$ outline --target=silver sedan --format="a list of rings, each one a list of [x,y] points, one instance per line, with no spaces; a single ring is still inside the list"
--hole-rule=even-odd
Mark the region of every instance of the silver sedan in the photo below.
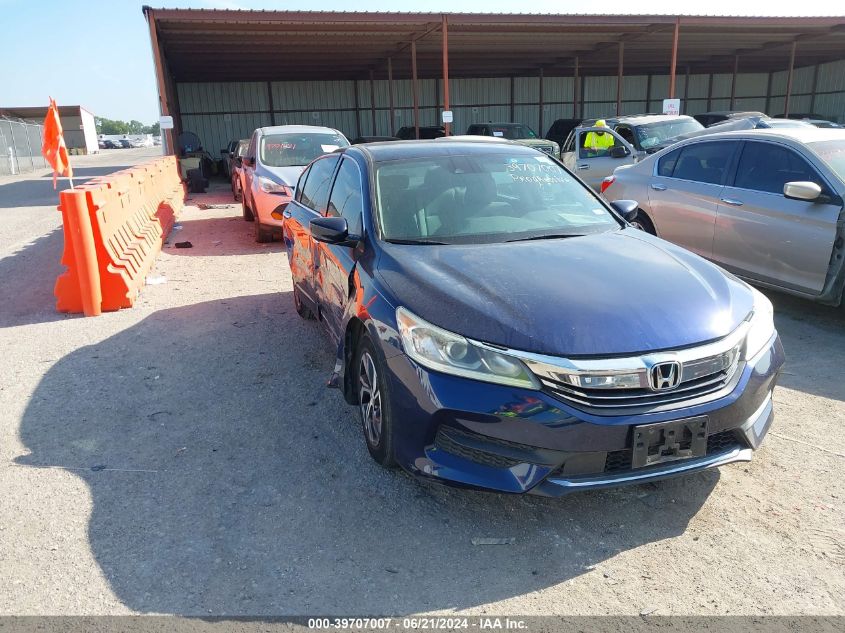
[[[631,199],[640,202],[636,224],[642,229],[687,248],[754,283],[832,305],[842,304],[845,281],[845,130],[805,128],[754,130],[713,134],[679,143],[634,165],[619,167],[601,186],[607,200]]]

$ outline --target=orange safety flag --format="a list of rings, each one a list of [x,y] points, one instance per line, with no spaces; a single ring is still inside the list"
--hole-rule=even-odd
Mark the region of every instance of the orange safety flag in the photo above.
[[[42,148],[42,154],[53,169],[53,184],[55,190],[57,175],[65,176],[72,178],[72,168],[70,164],[66,145],[63,136],[63,131],[55,101],[50,97],[50,105],[44,121],[44,132]]]

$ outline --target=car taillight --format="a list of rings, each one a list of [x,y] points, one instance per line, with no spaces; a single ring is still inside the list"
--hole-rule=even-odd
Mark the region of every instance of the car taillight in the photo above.
[[[600,192],[603,193],[615,182],[615,176],[612,175],[604,178],[601,184]]]

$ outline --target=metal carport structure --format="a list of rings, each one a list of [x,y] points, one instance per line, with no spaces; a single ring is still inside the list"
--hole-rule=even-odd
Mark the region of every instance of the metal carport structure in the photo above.
[[[839,119],[845,112],[845,17],[717,17],[713,16],[311,12],[184,9],[144,9],[153,49],[162,114],[174,115],[177,130],[198,128],[216,143],[248,134],[255,127],[286,122],[332,124],[350,135],[391,134],[400,125],[435,124],[442,110],[454,109],[457,132],[474,120],[504,119],[525,120],[543,132],[554,118],[655,111],[664,97],[681,97],[686,112],[733,108],[764,110],[772,114],[811,110]]]

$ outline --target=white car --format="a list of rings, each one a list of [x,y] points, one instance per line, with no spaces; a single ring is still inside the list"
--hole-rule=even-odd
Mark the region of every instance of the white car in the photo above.
[[[254,221],[256,241],[262,243],[281,238],[284,219],[283,209],[292,199],[297,181],[304,168],[315,158],[350,145],[346,137],[336,129],[302,125],[286,125],[259,128],[254,131],[245,155],[242,160],[243,182],[242,200],[244,220]]]

